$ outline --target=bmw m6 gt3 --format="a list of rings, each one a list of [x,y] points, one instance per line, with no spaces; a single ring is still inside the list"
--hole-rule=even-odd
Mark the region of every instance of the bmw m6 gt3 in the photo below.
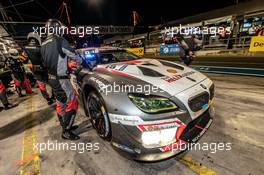
[[[83,102],[84,107],[86,114],[90,119],[99,136],[110,141],[114,148],[120,152],[137,160],[151,161],[160,160],[176,155],[182,151],[179,147],[185,144],[197,142],[200,138],[207,130],[212,123],[213,111],[212,102],[214,95],[214,84],[210,79],[201,73],[191,68],[172,62],[164,60],[143,58],[119,48],[92,48],[80,49],[79,52],[83,58],[83,64],[84,68],[75,79],[76,86]],[[143,89],[145,87],[149,87],[148,92]]]

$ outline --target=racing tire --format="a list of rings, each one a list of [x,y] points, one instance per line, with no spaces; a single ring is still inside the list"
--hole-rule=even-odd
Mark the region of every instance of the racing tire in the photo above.
[[[107,111],[103,100],[101,96],[95,91],[91,91],[88,95],[85,108],[86,107],[91,123],[93,127],[97,132],[100,137],[106,140],[111,140],[111,135],[112,135],[111,131],[111,127]]]

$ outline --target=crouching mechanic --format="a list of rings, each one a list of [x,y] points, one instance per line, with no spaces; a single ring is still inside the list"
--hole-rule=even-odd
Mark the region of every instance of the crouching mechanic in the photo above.
[[[5,110],[11,109],[12,108],[18,106],[18,104],[13,104],[8,101],[7,96],[5,91],[5,87],[4,84],[0,78],[0,101],[1,101],[3,105]]]
[[[14,81],[16,89],[20,97],[24,96],[24,94],[22,94],[22,91],[24,88],[27,94],[32,94],[33,92],[30,83],[29,79],[27,78],[24,66],[22,62],[18,60],[19,52],[18,53],[17,49],[9,49],[9,59],[7,60],[9,67],[12,71],[13,75],[12,77]]]
[[[18,104],[11,104],[8,100],[7,95],[5,89],[6,89],[3,81],[1,80],[4,80],[9,81],[7,80],[8,78],[4,76],[5,72],[6,61],[6,57],[4,55],[0,55],[0,101],[1,101],[3,105],[5,110],[11,109],[12,108],[16,106],[18,106]]]
[[[47,38],[43,42],[41,48],[41,52],[43,64],[47,69],[49,74],[49,80],[48,82],[54,91],[55,96],[56,100],[56,108],[58,117],[63,130],[62,134],[62,138],[72,140],[76,140],[81,138],[72,131],[77,128],[73,126],[74,120],[77,112],[78,106],[77,98],[76,93],[70,81],[70,77],[68,63],[72,63],[72,59],[81,64],[81,59],[76,55],[74,51],[70,46],[66,39],[65,39],[58,34],[54,33],[54,31],[58,31],[62,26],[59,20],[53,19],[47,20],[46,26],[48,33]],[[71,64],[74,68],[77,64]]]
[[[47,81],[48,83],[48,73],[46,69],[44,67],[42,63],[40,49],[41,41],[40,36],[36,33],[32,32],[30,33],[29,33],[27,37],[28,43],[24,48],[25,51],[28,57],[32,64],[32,71],[34,75],[37,80],[37,84],[39,89],[40,89],[42,95],[47,101],[49,105],[53,104],[54,98],[52,95],[50,96],[47,91],[46,86]]]

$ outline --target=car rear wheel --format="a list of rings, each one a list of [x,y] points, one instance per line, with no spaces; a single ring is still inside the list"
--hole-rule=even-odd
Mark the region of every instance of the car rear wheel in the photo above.
[[[99,136],[104,139],[109,140],[111,139],[111,128],[107,111],[102,98],[97,92],[93,91],[91,91],[87,97],[86,108],[91,121],[92,125],[96,130]]]

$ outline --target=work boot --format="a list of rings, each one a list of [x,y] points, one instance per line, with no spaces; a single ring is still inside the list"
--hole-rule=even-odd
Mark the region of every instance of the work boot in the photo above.
[[[77,125],[73,125],[70,129],[70,130],[74,130],[78,129],[79,126]]]
[[[66,112],[66,114],[64,116],[64,128],[70,130],[74,130],[78,128],[78,127],[77,125],[73,125],[76,112],[77,111],[72,110],[68,112]]]
[[[72,132],[71,130],[65,130],[64,132],[63,130],[62,137],[63,139],[72,140],[76,140],[80,139],[80,137]]]
[[[25,97],[26,95],[21,93],[20,92],[19,97]]]
[[[18,90],[18,93],[19,97],[25,97],[26,95],[22,93],[22,90]]]
[[[0,100],[4,106],[4,109],[7,110],[12,108],[18,106],[18,104],[13,104],[9,103],[8,99],[7,98],[6,93],[0,93]]]
[[[18,104],[14,104],[8,103],[4,105],[4,109],[7,110],[15,107],[19,105]]]

